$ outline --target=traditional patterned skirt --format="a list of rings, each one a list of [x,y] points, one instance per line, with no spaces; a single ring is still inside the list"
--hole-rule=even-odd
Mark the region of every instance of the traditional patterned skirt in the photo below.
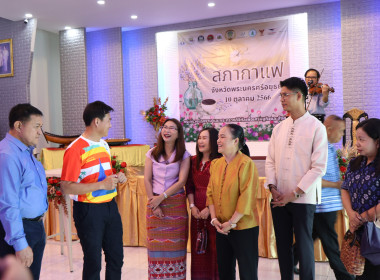
[[[149,279],[153,280],[158,279],[168,279],[177,280],[186,279],[186,264],[188,229],[188,218],[185,193],[180,193],[172,196],[164,200],[160,205],[164,215],[164,219],[160,219],[154,216],[150,208],[147,209],[147,224],[148,258],[148,269]]]

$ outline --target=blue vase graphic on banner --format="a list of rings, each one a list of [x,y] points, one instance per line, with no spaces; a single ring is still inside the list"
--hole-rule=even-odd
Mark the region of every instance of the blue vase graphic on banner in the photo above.
[[[189,81],[189,86],[185,93],[184,94],[184,102],[187,108],[193,110],[195,110],[197,106],[197,105],[201,103],[203,98],[202,93],[198,87],[196,81]]]

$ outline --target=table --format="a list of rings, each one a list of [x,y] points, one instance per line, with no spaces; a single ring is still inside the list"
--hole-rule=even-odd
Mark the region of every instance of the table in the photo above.
[[[135,178],[131,179],[125,184],[118,186],[118,195],[116,199],[122,219],[123,227],[123,246],[146,246],[146,206],[147,200],[144,183],[144,175],[140,175]],[[257,197],[257,207],[259,219],[259,256],[269,258],[277,258],[276,244],[270,207],[271,193],[264,188],[266,177],[260,177],[259,180],[260,185]],[[347,216],[344,211],[338,211],[337,221],[335,227],[338,234],[338,239],[340,245],[344,235],[349,228]],[[328,261],[319,240],[314,243],[315,254],[315,261]]]
[[[140,168],[140,174],[133,178],[129,179],[126,183],[118,185],[118,195],[116,199],[123,225],[123,246],[146,246],[146,205],[147,201],[144,183],[144,178],[142,174],[142,168]],[[270,205],[271,193],[264,188],[266,177],[260,177],[260,185],[257,198],[257,205],[259,220],[259,256],[269,258],[277,258],[275,238],[271,214]],[[45,227],[48,235],[52,234],[59,231],[58,211],[49,206]],[[344,234],[348,229],[348,220],[343,211],[339,211],[336,225],[335,225],[338,236],[339,243],[341,244]],[[319,240],[314,244],[315,252],[315,261],[327,261]],[[73,232],[75,232],[75,227],[73,224]]]

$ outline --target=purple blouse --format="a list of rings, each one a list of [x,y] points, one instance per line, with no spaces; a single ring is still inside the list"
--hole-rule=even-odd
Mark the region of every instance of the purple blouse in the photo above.
[[[162,155],[157,162],[152,155],[153,148],[146,153],[146,157],[151,158],[153,165],[152,178],[153,192],[157,194],[161,194],[169,188],[178,181],[179,177],[180,168],[182,161],[173,162],[176,154],[176,150],[174,150],[170,158],[166,161]],[[183,160],[191,156],[186,150],[182,159]],[[183,190],[178,191],[182,192]]]

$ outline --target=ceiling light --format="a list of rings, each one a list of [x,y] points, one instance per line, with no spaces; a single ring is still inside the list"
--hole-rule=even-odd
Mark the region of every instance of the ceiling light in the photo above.
[[[26,15],[25,13],[25,18],[29,18],[28,19],[33,17],[33,15],[29,13],[27,13]]]
[[[131,19],[135,19],[134,20],[138,18],[138,16],[136,15],[131,15]]]
[[[69,26],[65,26],[64,29],[66,30],[70,30],[73,29]]]
[[[215,3],[211,2],[209,3],[208,4],[209,7],[214,7],[215,5]]]
[[[96,2],[100,5],[104,5],[105,4],[105,0],[99,0]]]

